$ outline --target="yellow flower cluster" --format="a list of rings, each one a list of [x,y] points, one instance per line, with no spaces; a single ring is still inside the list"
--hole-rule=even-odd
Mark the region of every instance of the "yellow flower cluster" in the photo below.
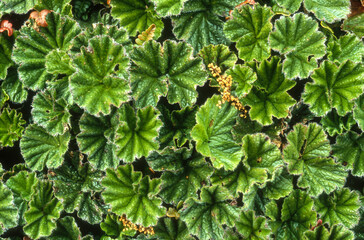
[[[225,74],[221,76],[221,71],[220,67],[216,66],[212,63],[208,64],[208,67],[213,76],[218,78],[216,79],[220,86],[220,91],[222,94],[222,101],[219,100],[218,105],[220,109],[222,104],[226,102],[230,102],[232,106],[234,106],[237,110],[241,112],[240,117],[242,117],[246,118],[247,114],[247,110],[245,108],[241,103],[238,98],[232,95],[231,94],[232,79],[231,75],[226,76]]]
[[[127,219],[125,215],[122,215],[119,219],[123,224],[124,228],[123,231],[131,230],[135,230],[146,235],[154,235],[155,233],[153,227],[144,227],[140,225],[135,224],[128,220]]]

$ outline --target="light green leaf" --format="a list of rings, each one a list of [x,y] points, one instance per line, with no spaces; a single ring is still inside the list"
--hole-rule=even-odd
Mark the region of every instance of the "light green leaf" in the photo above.
[[[196,123],[195,116],[198,109],[196,106],[192,108],[191,107],[187,107],[180,110],[174,110],[171,112],[163,105],[159,105],[157,106],[161,113],[160,119],[162,120],[163,124],[162,128],[159,131],[159,135],[158,140],[160,143],[160,150],[168,146],[172,146],[181,147],[188,141],[192,140],[190,133],[192,128]]]
[[[364,27],[362,23],[364,19],[364,14],[358,14],[358,15],[345,19],[343,23],[342,28],[343,30],[352,32],[360,38],[363,38],[364,36]]]
[[[50,134],[54,136],[61,135],[68,131],[70,127],[70,114],[67,109],[68,106],[66,101],[62,98],[57,98],[55,89],[50,90],[46,90],[45,92],[40,92],[34,97],[32,113],[33,117],[35,123],[41,126],[47,130]]]
[[[39,0],[3,0],[1,1],[5,3],[4,9],[2,9],[6,12],[14,11],[15,13],[20,14],[24,14],[28,12],[29,10],[33,8],[38,1]]]
[[[13,45],[14,43],[14,37],[8,37],[7,34],[0,34],[0,79],[5,79],[7,75],[7,69],[14,64],[11,58]]]
[[[164,27],[162,20],[158,17],[154,9],[154,5],[147,0],[122,0],[120,1],[112,1],[111,4],[112,8],[111,15],[115,18],[120,19],[120,25],[126,28],[130,36],[135,36],[139,32],[146,30],[150,25],[155,24],[156,26],[155,34],[155,38],[159,37]]]
[[[284,16],[275,22],[275,27],[274,31],[270,33],[269,41],[272,49],[278,51],[285,56],[286,59],[283,63],[283,70],[287,78],[291,79],[294,78],[307,78],[310,74],[317,66],[317,59],[325,55],[325,37],[323,33],[318,30],[318,25],[316,21],[301,13],[297,13],[292,17]]]
[[[252,8],[248,3],[240,9],[233,12],[232,19],[226,22],[224,26],[224,32],[229,39],[237,42],[236,48],[238,49],[240,58],[246,61],[251,61],[253,60],[262,61],[266,59],[270,56],[270,49],[268,39],[269,33],[272,29],[272,25],[270,21],[273,16],[273,13],[270,8],[261,6],[260,4],[256,4]]]
[[[184,6],[183,10],[180,15],[172,18],[172,24],[174,25],[173,32],[178,40],[185,40],[193,46],[195,54],[196,53],[205,46],[212,44],[216,45],[219,44],[223,44],[227,45],[229,42],[225,36],[223,30],[223,22],[220,17],[222,16],[226,16],[229,10],[233,9],[240,1],[236,0],[218,0],[214,1],[208,0],[196,0],[192,1],[188,1]]]
[[[211,63],[221,68],[223,74],[228,68],[232,68],[235,64],[238,59],[235,53],[231,51],[230,51],[228,46],[221,44],[217,45],[213,45],[209,44],[211,45],[206,46],[200,50],[198,54],[202,59],[206,69],[208,69],[208,65]],[[219,86],[218,82],[215,79],[210,71],[209,70],[209,74],[210,86]]]
[[[68,148],[68,143],[70,139],[70,133],[68,132],[62,135],[54,136],[50,135],[45,129],[35,124],[30,124],[27,128],[23,137],[20,142],[21,152],[28,167],[33,170],[42,171],[46,165],[49,168],[55,168],[61,165],[63,161],[63,156]]]
[[[11,191],[1,182],[0,183],[0,234],[4,232],[3,231],[16,226],[17,224],[17,216],[18,212],[16,207],[14,206],[13,201],[13,195]]]
[[[249,114],[252,120],[256,120],[263,125],[269,125],[273,123],[272,117],[283,118],[288,116],[288,110],[296,101],[286,92],[294,86],[296,82],[285,79],[279,57],[273,57],[270,62],[265,60],[260,65],[257,69],[257,79],[252,86],[254,86],[248,95],[242,100],[251,107]]]
[[[352,192],[347,188],[336,189],[331,195],[324,194],[320,195],[315,201],[315,207],[317,211],[321,216],[322,221],[327,223],[331,226],[341,223],[347,228],[351,228],[358,223],[359,219],[359,214],[358,210],[360,207],[359,195],[353,191]]]
[[[31,27],[22,27],[20,31],[20,35],[16,38],[14,51],[13,52],[13,60],[21,66],[18,69],[20,78],[24,85],[32,90],[44,89],[47,81],[51,80],[53,76],[46,72],[45,62],[46,62],[46,55],[54,49],[58,49],[66,51],[71,48],[71,40],[77,36],[81,31],[76,22],[66,17],[62,17],[58,14],[51,12],[45,17],[48,24],[48,27],[40,27],[39,32]]]
[[[71,64],[71,59],[70,57],[65,51],[57,49],[53,49],[46,57],[46,60],[45,65],[47,72],[51,74],[64,74],[69,76],[75,72],[75,70]]]
[[[257,79],[256,73],[250,68],[246,66],[245,66],[238,64],[226,71],[226,74],[231,76],[233,80],[233,85],[231,88],[232,90],[238,97],[239,98],[246,95],[250,91],[252,87],[252,83]]]
[[[93,116],[86,113],[83,114],[80,120],[80,127],[81,133],[77,136],[77,140],[80,146],[80,150],[84,153],[88,155],[88,160],[95,168],[104,170],[109,167],[114,168],[117,166],[120,161],[116,154],[116,146],[114,142],[114,136],[110,136],[106,133],[115,133],[117,126],[117,115],[114,111],[109,115],[98,117]]]
[[[235,120],[238,114],[236,109],[228,104],[229,103],[222,104],[221,109],[217,106],[220,96],[216,95],[207,100],[205,104],[201,106],[196,116],[197,123],[192,130],[191,134],[194,141],[196,141],[196,150],[206,157],[210,157],[212,163],[215,168],[225,168],[225,170],[232,170],[236,168],[240,161],[243,154],[238,144],[236,144],[231,133],[231,130],[235,123]]]
[[[236,227],[238,231],[245,239],[256,240],[262,240],[267,239],[268,235],[272,232],[271,231],[267,226],[266,220],[263,216],[256,217],[254,211],[248,210],[250,211],[242,211],[239,218],[236,222]]]
[[[26,171],[20,171],[20,172],[16,174],[16,175],[9,178],[6,183],[7,187],[17,196],[18,196],[27,203],[29,202],[33,194],[34,194],[33,187],[37,184],[38,180],[36,177],[34,171],[33,173],[29,173]]]
[[[360,63],[356,64],[350,61],[347,61],[338,66],[333,63],[328,61],[324,61],[320,68],[316,69],[312,77],[315,83],[307,83],[305,91],[303,95],[303,99],[305,103],[310,105],[310,110],[319,116],[322,116],[332,108],[336,108],[339,115],[343,116],[353,108],[353,104],[352,100],[356,98],[363,93],[364,83],[364,66]]]
[[[156,239],[171,240],[193,240],[194,238],[190,235],[185,223],[179,219],[177,220],[173,218],[160,218],[156,227],[154,227],[155,234],[154,236],[158,238]]]
[[[56,228],[48,238],[48,239],[53,240],[79,240],[81,237],[81,233],[78,227],[75,222],[75,218],[68,216],[65,217],[57,220],[57,224]]]
[[[355,120],[358,124],[361,129],[364,130],[364,95],[363,93],[360,97],[355,100],[355,107],[353,111],[353,116]]]
[[[288,144],[284,150],[284,159],[288,164],[288,169],[291,174],[301,175],[298,181],[298,186],[305,188],[309,187],[308,193],[313,196],[318,196],[323,190],[327,193],[331,192],[337,187],[343,187],[347,173],[341,165],[337,164],[330,158],[326,158],[330,152],[330,145],[323,130],[319,125],[311,123],[307,126],[299,124],[294,126],[294,130],[287,135]]]
[[[346,61],[346,60],[350,60],[357,63],[361,63],[362,61],[362,57],[364,57],[364,43],[353,34],[349,34],[342,36],[337,40],[334,38],[329,39],[328,48],[328,58],[330,61],[342,63]]]
[[[122,159],[126,162],[133,162],[135,158],[146,157],[150,154],[151,151],[158,149],[159,143],[155,140],[158,136],[159,129],[162,125],[161,119],[158,119],[158,113],[155,108],[150,106],[142,109],[138,109],[136,112],[129,104],[126,104],[119,110],[120,114],[120,124],[117,130],[116,134],[115,143],[117,147],[117,156]]]
[[[12,142],[19,140],[22,136],[24,128],[23,126],[26,122],[26,121],[22,119],[22,113],[18,113],[15,109],[4,108],[1,113],[0,116],[0,147],[7,146],[13,147],[14,143]]]
[[[74,60],[76,71],[70,78],[70,86],[74,101],[92,115],[109,114],[111,111],[111,105],[118,107],[124,102],[129,100],[128,94],[130,90],[128,82],[123,78],[122,74],[127,70],[129,61],[122,46],[116,43],[109,36],[97,36],[89,40],[89,47],[81,49],[81,55],[77,56]],[[118,66],[118,71],[114,70],[116,66]]]
[[[225,224],[231,227],[234,225],[239,215],[237,208],[229,204],[228,201],[231,197],[228,190],[220,186],[216,186],[202,188],[201,193],[201,200],[196,200],[192,198],[188,199],[181,213],[181,218],[186,224],[191,234],[198,236],[200,240],[217,239],[222,239],[224,232],[221,224]]]
[[[160,170],[160,168],[168,170],[163,173],[161,177],[162,181],[161,189],[159,194],[166,203],[176,204],[181,201],[185,201],[188,197],[192,197],[196,196],[197,192],[202,186],[203,182],[207,180],[212,173],[213,169],[208,165],[203,157],[199,154],[190,150],[183,148],[176,150],[172,148],[167,148],[160,154],[154,153],[152,157],[147,158],[148,163]],[[175,165],[174,169],[171,167]]]
[[[351,112],[350,112],[344,116],[339,116],[337,113],[336,109],[334,108],[322,118],[320,122],[323,128],[328,132],[330,136],[333,136],[337,134],[341,134],[345,131],[346,131],[350,130],[351,126],[355,124],[356,123]]]
[[[273,200],[267,207],[266,215],[271,218],[269,225],[272,229],[275,235],[275,239],[296,239],[298,240],[303,239],[304,232],[310,229],[310,226],[314,225],[316,220],[316,212],[312,210],[313,204],[313,200],[304,192],[300,190],[294,190],[288,197],[284,199],[283,205],[281,210],[279,210],[275,202]]]
[[[330,0],[305,0],[305,8],[309,11],[313,12],[318,19],[321,20],[331,23],[342,19],[348,17],[346,16],[350,14],[350,1],[344,0],[335,0],[335,3]]]
[[[165,17],[175,15],[179,15],[183,8],[185,3],[188,0],[152,0],[152,1],[155,5],[155,9],[158,14],[163,17]]]
[[[310,240],[315,240],[319,239],[326,240],[334,239],[343,240],[353,240],[354,238],[354,233],[349,230],[342,225],[341,224],[339,225],[335,225],[331,227],[330,232],[322,225],[315,228],[314,231],[306,231],[305,234],[305,239]]]
[[[48,181],[39,181],[35,188],[35,195],[34,193],[31,200],[29,203],[29,209],[25,213],[25,219],[28,223],[23,227],[25,233],[29,236],[34,239],[44,236],[49,236],[56,227],[55,221],[60,217],[60,213],[63,209],[62,205],[53,195],[52,188],[52,184]]]
[[[67,157],[65,163],[60,168],[53,170],[49,177],[50,179],[54,181],[54,187],[56,190],[56,194],[57,198],[61,199],[64,208],[66,212],[71,213],[75,210],[79,212],[76,214],[82,219],[92,224],[99,223],[102,219],[101,214],[102,214],[98,206],[98,201],[94,196],[103,189],[102,188],[100,181],[103,175],[101,171],[95,170],[88,164],[80,164],[81,159],[78,152],[75,152],[73,157],[69,158]]]
[[[106,204],[110,204],[112,208],[112,211],[119,215],[126,214],[126,217],[132,222],[136,224],[140,224],[146,227],[157,224],[157,219],[165,214],[165,210],[161,205],[162,201],[156,196],[158,194],[161,181],[160,179],[156,179],[150,180],[149,176],[145,176],[142,180],[142,173],[133,171],[133,166],[128,164],[129,165],[119,166],[116,170],[108,169],[106,171],[106,177],[102,180],[102,184],[105,188],[102,194]]]
[[[181,107],[190,106],[194,104],[197,98],[196,85],[203,85],[206,80],[207,76],[200,58],[193,58],[192,48],[187,43],[183,42],[177,43],[169,40],[164,42],[163,48],[159,43],[153,41],[149,41],[142,46],[135,48],[131,56],[133,63],[131,74],[131,81],[134,98],[138,107],[144,107],[149,105],[156,106],[160,96],[166,96],[168,87],[168,94],[167,98],[169,103],[179,103]]]
[[[8,69],[8,73],[6,78],[4,80],[1,85],[1,87],[9,97],[9,100],[16,103],[22,103],[27,99],[28,93],[24,88],[23,84],[19,79],[17,71],[17,69],[12,67]]]
[[[300,9],[301,3],[304,1],[302,0],[276,0],[277,3],[281,6],[288,10],[290,13],[294,13],[294,12],[298,11],[299,7]]]
[[[364,134],[359,135],[356,133],[350,131],[346,133],[337,137],[335,146],[333,144],[333,154],[337,159],[340,162],[345,165],[350,169],[352,174],[359,177],[364,175]]]
[[[2,109],[5,104],[9,99],[9,97],[2,87],[0,86],[1,87],[0,90],[0,109]]]

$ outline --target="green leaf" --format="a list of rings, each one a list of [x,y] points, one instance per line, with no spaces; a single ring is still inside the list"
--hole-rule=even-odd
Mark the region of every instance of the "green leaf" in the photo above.
[[[345,131],[346,131],[350,130],[351,126],[355,124],[355,121],[351,112],[350,112],[344,116],[343,117],[338,115],[336,109],[334,108],[322,118],[320,122],[325,130],[326,131],[328,132],[330,136],[333,136],[337,134],[341,134]]]
[[[231,133],[231,130],[235,123],[235,120],[238,113],[235,108],[226,103],[221,106],[221,110],[217,105],[220,97],[216,95],[207,100],[205,104],[201,106],[197,113],[196,118],[197,123],[192,130],[191,134],[194,141],[196,141],[196,150],[206,157],[210,157],[212,163],[215,168],[225,168],[225,170],[232,170],[236,168],[240,161],[243,154],[238,144],[236,144]]]
[[[207,76],[200,58],[193,58],[192,48],[187,43],[183,42],[177,43],[169,40],[164,42],[163,48],[159,43],[153,41],[149,41],[142,46],[135,48],[131,56],[133,63],[131,74],[131,82],[133,91],[133,95],[136,100],[136,106],[141,107],[151,105],[156,106],[159,98],[166,95],[168,90],[168,94],[167,98],[169,103],[179,103],[181,107],[190,106],[194,104],[197,98],[196,86],[204,84]]]
[[[70,51],[75,54],[80,53],[82,46],[87,47],[89,39],[99,35],[111,37],[115,42],[122,45],[125,48],[127,56],[132,50],[132,43],[130,40],[126,30],[123,28],[114,25],[119,25],[119,21],[112,19],[116,23],[111,23],[102,21],[112,17],[108,14],[104,14],[100,21],[88,28],[76,37],[73,41],[73,45]]]
[[[9,100],[16,103],[22,103],[27,99],[28,93],[24,88],[23,84],[19,79],[18,75],[17,70],[16,68],[8,68],[8,73],[6,77],[2,83],[1,87],[9,97]]]
[[[324,194],[320,195],[315,201],[315,208],[320,215],[324,223],[328,223],[331,227],[332,225],[342,223],[345,227],[350,228],[357,224],[359,220],[359,214],[358,210],[360,207],[359,195],[353,191],[352,192],[347,188],[336,189],[331,195]]]
[[[0,234],[4,232],[3,231],[16,226],[17,224],[17,216],[18,212],[16,207],[14,206],[13,201],[13,195],[11,191],[1,182],[0,183]]]
[[[5,104],[9,99],[9,97],[1,86],[0,87],[1,87],[0,90],[0,109],[2,109]]]
[[[68,106],[66,101],[62,98],[57,98],[55,89],[50,90],[46,90],[45,92],[40,92],[34,97],[32,113],[33,117],[35,123],[44,128],[49,133],[54,136],[61,135],[68,131],[70,127],[70,114],[67,109]]]
[[[68,216],[65,217],[57,220],[57,224],[56,228],[48,238],[48,239],[53,240],[67,240],[65,239],[72,240],[79,240],[81,237],[81,233],[75,222],[75,218]]]
[[[190,236],[190,235],[185,223],[179,219],[177,220],[173,218],[168,218],[164,217],[166,218],[160,218],[155,228],[154,226],[155,235],[153,235],[159,239],[168,240],[193,240],[194,238]]]
[[[253,9],[248,3],[240,9],[233,12],[232,19],[226,22],[224,26],[224,32],[229,39],[237,42],[236,47],[239,53],[239,57],[245,61],[250,61],[254,60],[258,61],[262,61],[266,59],[270,56],[270,49],[268,39],[269,33],[272,29],[272,25],[270,21],[273,16],[271,9],[267,7],[263,7],[259,4],[255,4]]]
[[[107,132],[113,133],[116,131],[117,125],[116,121],[117,117],[114,112],[109,115],[105,116],[97,117],[87,114],[88,113],[83,114],[80,120],[80,125],[81,133],[77,136],[77,140],[80,146],[80,150],[84,153],[88,155],[88,160],[95,168],[104,170],[108,167],[115,168],[120,161],[116,154],[116,146],[113,137],[109,138]]]
[[[190,232],[191,233],[197,236],[202,240],[215,239],[222,239],[224,232],[221,224],[225,224],[229,226],[233,226],[239,215],[237,208],[229,204],[228,201],[231,197],[227,189],[220,186],[216,186],[202,188],[201,193],[201,200],[196,200],[192,198],[188,199],[181,213],[181,218],[186,224]]]
[[[175,15],[179,15],[181,12],[183,8],[185,3],[188,0],[152,0],[152,1],[155,5],[155,9],[156,11],[160,16],[165,17]]]
[[[38,180],[36,177],[34,171],[33,173],[29,173],[26,171],[20,171],[20,172],[16,174],[16,175],[9,178],[6,183],[7,187],[17,196],[18,196],[23,200],[27,202],[29,202],[34,193],[33,188],[36,184],[37,184]]]
[[[341,36],[337,41],[334,37],[329,40],[328,47],[328,58],[330,61],[342,63],[348,60],[358,63],[362,62],[362,57],[364,57],[364,43],[353,34],[348,34],[343,36]]]
[[[364,130],[364,94],[362,94],[359,98],[355,100],[355,107],[353,111],[353,116],[355,120],[358,124],[361,129]]]
[[[337,159],[341,163],[345,165],[350,169],[352,174],[359,177],[364,175],[364,134],[359,135],[354,132],[350,131],[342,135],[339,135],[336,140],[336,144],[333,145],[333,154]]]
[[[176,204],[181,201],[185,201],[188,197],[192,197],[196,196],[197,192],[211,175],[213,170],[206,162],[204,158],[199,154],[190,150],[183,148],[176,150],[172,148],[167,148],[159,154],[156,152],[146,159],[150,163],[152,167],[158,167],[155,169],[164,169],[168,170],[163,173],[161,177],[162,181],[159,194],[166,203]]]
[[[322,225],[318,227],[315,228],[314,231],[306,231],[305,234],[305,239],[310,240],[322,239],[323,240],[335,239],[346,240],[353,240],[354,238],[354,233],[349,230],[342,225],[341,224],[339,225],[335,225],[331,227],[330,232]]]
[[[75,70],[71,64],[71,59],[70,57],[65,51],[57,49],[53,49],[46,57],[46,60],[45,65],[47,72],[51,74],[64,74],[69,76],[75,72]]]
[[[20,35],[16,38],[14,51],[13,52],[13,60],[21,66],[18,69],[20,79],[26,87],[32,90],[44,89],[47,81],[51,80],[53,76],[46,72],[45,62],[47,54],[51,52],[54,49],[58,49],[66,51],[70,49],[72,45],[71,40],[77,36],[81,31],[76,22],[67,17],[62,17],[58,14],[51,12],[46,17],[47,27],[40,27],[39,32],[31,27],[22,27],[20,31]]]
[[[346,31],[352,32],[361,39],[364,35],[364,27],[362,23],[364,19],[364,14],[358,14],[358,15],[345,19],[342,26],[342,29]]]
[[[267,239],[268,235],[272,232],[271,231],[267,226],[266,220],[263,216],[256,217],[254,211],[248,210],[250,211],[242,211],[239,218],[236,222],[236,227],[238,231],[244,238],[254,240],[262,240]]]
[[[265,60],[260,65],[257,69],[257,79],[252,86],[254,86],[248,95],[242,100],[251,107],[249,114],[252,120],[256,120],[263,125],[268,125],[273,123],[272,116],[279,118],[283,118],[288,116],[288,108],[292,106],[296,101],[286,92],[294,86],[296,82],[285,79],[279,57],[273,57],[270,62]]]
[[[49,168],[55,168],[61,165],[63,161],[63,156],[68,148],[68,143],[70,139],[70,133],[68,132],[62,135],[54,136],[50,135],[45,129],[35,124],[30,124],[27,128],[23,137],[20,142],[21,152],[27,165],[30,169],[39,171],[43,170],[46,165]]]
[[[180,15],[172,18],[172,24],[174,25],[173,32],[177,38],[177,39],[186,41],[192,45],[195,53],[196,53],[205,46],[212,44],[216,45],[219,44],[223,44],[228,45],[229,41],[225,36],[223,30],[223,21],[219,18],[222,16],[226,16],[226,14],[229,10],[234,8],[240,1],[236,0],[218,0],[214,1],[208,0],[197,0],[193,1],[188,1],[184,6],[183,10]]]
[[[317,59],[325,55],[325,37],[323,33],[318,30],[318,25],[316,21],[301,13],[298,13],[291,17],[284,16],[275,22],[275,29],[270,34],[269,40],[272,48],[284,55],[286,59],[283,63],[283,70],[287,78],[291,79],[294,78],[307,78],[310,74],[317,66]]]
[[[44,9],[52,10],[64,16],[67,15],[70,17],[72,17],[72,11],[71,0],[40,0],[42,1],[37,1],[37,5],[34,8],[39,11],[43,10]]]
[[[107,114],[111,113],[111,105],[118,107],[124,102],[129,100],[128,94],[130,90],[128,82],[123,78],[122,73],[126,71],[128,67],[128,58],[126,57],[124,48],[120,45],[116,43],[109,36],[97,36],[89,40],[89,48],[81,48],[81,54],[77,56],[74,60],[76,71],[70,78],[70,86],[74,101],[89,113],[94,115]],[[118,71],[114,70],[116,66],[118,66]]]
[[[56,169],[50,174],[49,178],[54,181],[54,187],[56,190],[56,194],[57,198],[62,199],[62,203],[66,212],[71,213],[75,210],[78,211],[77,215],[82,219],[92,224],[98,223],[102,220],[101,213],[98,206],[98,202],[95,195],[102,190],[102,187],[100,181],[103,175],[101,171],[95,170],[88,164],[80,164],[81,159],[76,151],[72,159],[68,158],[60,168]]]
[[[332,108],[336,108],[339,115],[343,116],[353,108],[353,104],[352,100],[356,98],[363,93],[364,83],[364,66],[360,63],[357,64],[350,61],[347,61],[338,66],[333,63],[328,61],[324,61],[320,68],[316,69],[311,77],[314,81],[314,83],[307,83],[305,91],[303,95],[303,99],[305,103],[310,105],[310,110],[319,116],[322,116]]]
[[[364,205],[364,198],[362,195],[360,198],[361,205],[359,210],[360,218],[359,223],[353,228],[352,229],[354,232],[356,239],[361,240],[363,240],[364,238]]]
[[[305,0],[305,7],[308,11],[313,12],[318,19],[321,20],[331,23],[342,19],[348,17],[346,16],[350,14],[350,1],[342,0],[335,0],[337,1],[333,2],[330,0]]]
[[[272,201],[267,207],[266,215],[271,218],[269,225],[272,229],[275,235],[275,239],[303,239],[304,232],[310,229],[310,226],[314,225],[316,220],[316,212],[312,210],[313,204],[313,200],[304,192],[300,190],[294,190],[288,197],[284,199],[283,206],[280,212],[275,202]]]
[[[158,17],[154,9],[153,4],[146,0],[123,0],[121,1],[112,1],[111,4],[112,8],[111,15],[115,18],[120,19],[120,25],[126,28],[129,35],[134,36],[139,32],[146,30],[150,25],[155,24],[156,26],[155,34],[155,38],[159,37],[164,27],[162,20]]]
[[[323,190],[327,193],[331,192],[337,187],[343,187],[347,173],[341,165],[337,164],[330,158],[326,158],[330,152],[330,145],[323,130],[319,125],[311,123],[307,126],[299,124],[294,126],[294,130],[287,135],[288,144],[284,150],[284,159],[288,164],[288,169],[291,174],[301,175],[298,181],[298,186],[304,188],[310,187],[308,191],[310,195],[315,196],[319,195]]]
[[[250,68],[246,66],[245,66],[238,64],[226,71],[226,75],[231,75],[231,76],[233,80],[233,85],[231,88],[234,93],[239,97],[244,96],[250,91],[252,87],[252,83],[257,79],[256,73]]]
[[[112,211],[119,215],[125,214],[128,219],[136,224],[140,224],[146,227],[157,224],[157,219],[165,214],[165,210],[161,205],[162,201],[156,196],[158,194],[161,181],[160,179],[156,179],[150,180],[149,176],[142,177],[142,173],[133,171],[133,166],[128,164],[129,165],[119,166],[116,170],[108,169],[106,171],[106,177],[102,180],[102,184],[105,188],[102,194],[106,204],[110,204],[112,208]]]
[[[18,14],[24,14],[28,12],[29,10],[33,8],[38,1],[39,0],[3,0],[1,1],[5,3],[4,9],[2,10],[7,11],[13,11]]]
[[[276,1],[278,4],[286,9],[291,13],[293,13],[299,10],[300,7],[302,2],[304,1],[302,0],[276,0]]]
[[[103,231],[108,235],[114,237],[119,237],[119,238],[124,235],[133,235],[131,236],[135,235],[136,230],[127,230],[127,228],[124,228],[122,221],[119,220],[117,215],[113,214],[108,214],[102,223],[100,223],[100,226]]]
[[[12,50],[14,42],[14,37],[8,37],[8,36],[4,34],[0,34],[0,79],[5,79],[7,75],[7,69],[14,64],[11,58]]]
[[[18,113],[15,109],[4,108],[1,113],[0,116],[0,147],[7,146],[13,147],[14,143],[12,142],[19,140],[22,136],[24,128],[23,126],[26,122],[26,121],[22,119],[22,113]]]
[[[236,56],[234,52],[230,51],[228,46],[221,44],[217,45],[213,45],[211,44],[207,46],[206,46],[200,50],[198,54],[202,59],[206,69],[208,69],[208,65],[212,62],[215,66],[219,66],[223,73],[224,72],[229,68],[232,68],[235,64],[238,58]],[[219,86],[218,82],[215,79],[210,71],[209,70],[209,74],[210,86]]]
[[[170,112],[167,108],[162,105],[157,106],[161,113],[160,119],[163,121],[163,125],[159,132],[158,142],[160,142],[160,150],[168,146],[172,146],[181,147],[188,141],[192,140],[190,133],[192,128],[196,123],[195,116],[198,109],[196,106],[192,108],[191,107],[187,107],[180,110],[174,110]]]
[[[28,223],[23,227],[25,233],[32,238],[36,239],[42,236],[48,236],[51,234],[52,230],[56,228],[56,224],[55,222],[60,216],[60,212],[63,210],[62,205],[57,199],[53,197],[52,184],[48,181],[39,181],[35,188],[35,195],[34,193],[31,200],[29,203],[29,209],[25,213],[25,219]]]
[[[120,114],[120,123],[117,129],[115,143],[117,147],[116,153],[118,157],[122,159],[126,162],[133,162],[135,158],[146,157],[150,154],[150,152],[159,148],[159,144],[155,140],[158,136],[159,129],[162,125],[161,119],[158,119],[158,113],[155,108],[150,106],[142,109],[138,109],[136,112],[129,104],[126,104],[119,110]]]

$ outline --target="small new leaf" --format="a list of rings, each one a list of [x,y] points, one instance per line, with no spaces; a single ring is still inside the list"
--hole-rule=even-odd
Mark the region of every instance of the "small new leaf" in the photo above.
[[[18,113],[15,109],[4,108],[0,114],[0,147],[10,146],[11,147],[14,143],[12,142],[16,141],[22,136],[24,128],[23,126],[26,122],[26,121],[22,119],[22,113]]]

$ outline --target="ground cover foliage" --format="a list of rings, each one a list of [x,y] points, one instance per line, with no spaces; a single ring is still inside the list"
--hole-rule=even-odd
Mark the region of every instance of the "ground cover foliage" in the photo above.
[[[364,42],[364,2],[359,0],[113,0],[0,0],[0,233],[1,239],[103,239],[184,239],[290,239],[364,239],[364,134]]]

